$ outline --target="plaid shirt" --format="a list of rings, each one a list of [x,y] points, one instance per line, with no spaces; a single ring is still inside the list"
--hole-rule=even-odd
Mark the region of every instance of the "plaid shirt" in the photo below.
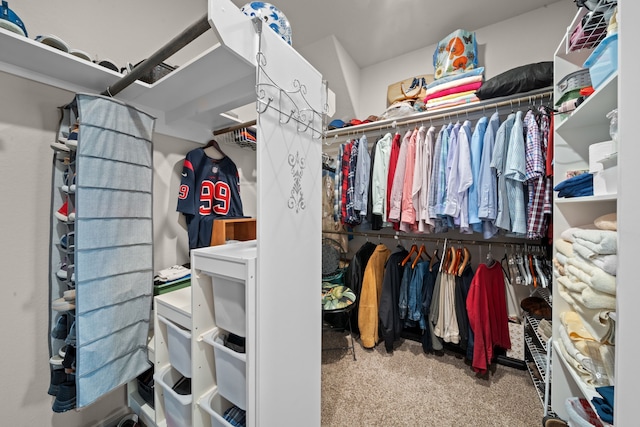
[[[351,143],[351,151],[348,164],[349,169],[348,170],[346,196],[346,217],[344,218],[344,222],[351,225],[356,225],[360,223],[361,219],[358,213],[356,212],[354,203],[356,195],[355,192],[355,182],[357,166],[359,141],[354,139]]]
[[[540,110],[541,114],[540,119],[540,127],[542,147],[545,159],[545,175],[547,175],[547,179],[545,181],[545,190],[543,211],[545,215],[552,215],[553,182],[548,173],[548,168],[549,162],[548,157],[553,154],[553,150],[550,151],[549,144],[553,145],[553,132],[552,123],[553,117],[549,115],[545,107],[541,107]]]
[[[545,229],[544,204],[546,183],[545,180],[545,162],[541,131],[533,111],[528,111],[524,120],[524,125],[526,129],[526,171],[525,178],[527,182],[528,192],[527,227],[527,238],[532,239],[539,239],[543,237]]]

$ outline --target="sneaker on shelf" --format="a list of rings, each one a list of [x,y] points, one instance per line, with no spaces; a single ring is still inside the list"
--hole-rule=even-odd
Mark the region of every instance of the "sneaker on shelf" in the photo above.
[[[58,392],[52,406],[52,410],[57,413],[62,413],[74,409],[76,406],[76,385],[75,381],[67,381],[58,385]]]
[[[68,316],[65,312],[56,319],[55,325],[52,329],[50,336],[55,339],[66,339],[68,335],[67,322]]]
[[[59,279],[65,281],[70,279],[73,283],[75,280],[75,276],[73,270],[74,266],[70,264],[70,266],[65,263],[63,263],[60,268],[56,273],[56,275]],[[69,270],[72,270],[70,277],[69,275]]]
[[[61,151],[68,152],[70,151],[70,148],[63,142],[59,141],[55,141],[50,143],[51,148],[52,148],[57,151]]]
[[[76,185],[76,174],[74,173],[70,173],[69,171],[65,171],[63,179],[63,185],[61,186],[61,190],[66,193],[75,193]]]
[[[73,126],[65,143],[67,147],[74,150],[77,148],[78,134],[79,126],[77,122],[73,125]]]
[[[55,369],[61,369],[62,367],[63,359],[60,355],[56,354],[50,358],[49,362],[53,367]]]
[[[59,298],[55,300],[53,300],[51,305],[53,310],[58,311],[66,311],[75,310],[75,304],[76,303],[67,301],[63,298]]]
[[[59,357],[60,355],[63,359],[65,358],[67,346],[66,345],[62,347],[58,350],[58,351]]]
[[[60,238],[59,245],[62,250],[73,250],[74,246],[74,234],[76,234],[72,231],[64,235]]]
[[[67,301],[73,302],[76,298],[76,290],[74,289],[70,289],[63,292],[63,298]]]
[[[56,396],[59,391],[59,385],[66,381],[67,381],[67,375],[64,371],[64,369],[58,369],[51,369],[51,378],[49,387],[48,394],[52,396]]]
[[[61,221],[66,222],[73,222],[75,219],[75,211],[69,214],[68,211],[68,201],[65,201],[59,210],[54,213],[55,217]]]

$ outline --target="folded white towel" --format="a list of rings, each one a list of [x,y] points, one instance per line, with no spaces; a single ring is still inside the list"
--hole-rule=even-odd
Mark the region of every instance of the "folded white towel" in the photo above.
[[[573,249],[575,254],[582,259],[587,261],[600,268],[607,273],[615,276],[617,273],[617,254],[609,254],[605,255],[595,254],[588,248],[579,243],[573,243]]]
[[[614,324],[608,313],[614,310],[600,309],[592,309],[586,307],[574,298],[575,294],[570,292],[558,281],[558,293],[570,306],[574,310],[561,313],[561,317],[569,332],[569,336],[573,339],[578,336],[587,339],[595,339],[596,341],[614,344]],[[573,323],[571,329],[568,323]]]
[[[575,239],[574,235],[575,231],[585,229],[597,229],[597,227],[593,224],[582,225],[584,226],[575,227],[571,227],[563,231],[560,236],[563,239],[568,241],[572,243],[576,240]]]
[[[190,269],[188,269],[183,266],[179,265],[175,265],[171,267],[166,269],[164,269],[159,271],[156,277],[156,279],[160,281],[167,282],[179,279],[185,277],[190,274]]]
[[[610,214],[603,215],[595,219],[594,224],[598,229],[617,231],[617,213],[612,213]]]
[[[558,328],[559,332],[560,338],[568,354],[574,358],[581,366],[586,372],[591,373],[593,367],[593,363],[587,355],[582,353],[576,346],[573,340],[569,338],[567,331],[565,327]],[[582,338],[578,341],[584,341]]]
[[[568,257],[562,253],[558,251],[557,253],[556,251],[555,257],[560,264],[562,265],[566,265]]]
[[[579,294],[586,288],[588,287],[588,284],[571,277],[567,276],[558,277],[557,281],[563,285],[568,291],[572,293]],[[571,296],[575,299],[575,296]]]
[[[617,232],[609,230],[593,230],[581,229],[574,232],[575,241],[583,245],[589,249],[595,254],[617,254]]]
[[[584,261],[582,258],[574,256],[567,259],[567,265],[566,269],[568,273],[598,291],[613,295],[616,295],[616,278],[590,263]]]
[[[561,340],[558,340],[557,343],[563,357],[566,361],[575,371],[582,379],[586,384],[593,384],[592,376],[576,359],[569,354]]]
[[[570,257],[573,256],[573,248],[572,243],[566,240],[562,239],[557,239],[554,241],[554,245],[556,249],[556,251],[566,256],[566,257]]]

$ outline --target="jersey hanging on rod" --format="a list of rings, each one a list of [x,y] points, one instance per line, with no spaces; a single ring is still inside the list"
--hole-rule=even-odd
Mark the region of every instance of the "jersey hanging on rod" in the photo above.
[[[236,218],[243,217],[243,208],[240,196],[239,177],[236,165],[227,155],[220,159],[214,159],[208,156],[203,148],[197,148],[187,153],[184,160],[181,181],[178,198],[177,210],[185,215],[188,227],[189,249],[210,246],[213,221],[218,218]]]

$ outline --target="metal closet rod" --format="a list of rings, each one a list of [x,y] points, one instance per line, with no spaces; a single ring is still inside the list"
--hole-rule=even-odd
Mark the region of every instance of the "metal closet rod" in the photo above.
[[[326,138],[332,137],[345,136],[350,134],[380,130],[399,127],[405,125],[430,121],[473,113],[480,111],[485,111],[507,106],[518,107],[523,103],[530,103],[539,99],[549,98],[551,100],[553,96],[553,88],[549,87],[507,97],[502,97],[473,103],[471,107],[464,106],[453,107],[445,111],[435,113],[427,111],[414,115],[408,116],[405,118],[389,119],[327,131]]]
[[[149,71],[180,50],[211,28],[208,19],[208,14],[204,16],[175,37],[128,73],[106,89],[101,95],[113,97]]]
[[[477,246],[502,246],[506,247],[516,245],[520,246],[545,247],[541,242],[528,241],[526,242],[520,241],[500,241],[478,240],[467,240],[451,236],[432,237],[427,235],[403,234],[373,233],[353,231],[345,231],[339,230],[337,231],[323,230],[322,234],[334,234],[358,236],[365,237],[383,239],[405,240],[418,241],[443,242],[447,240],[452,244],[476,245]]]

